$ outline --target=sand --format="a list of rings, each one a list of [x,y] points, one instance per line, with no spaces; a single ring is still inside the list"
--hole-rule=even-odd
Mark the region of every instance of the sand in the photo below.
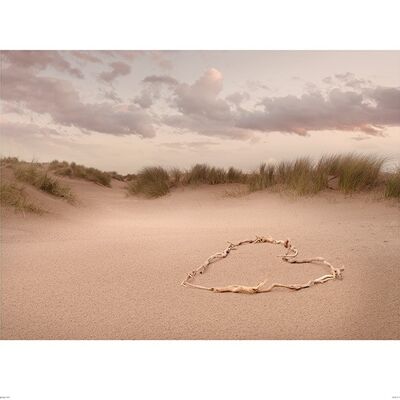
[[[125,196],[122,183],[114,181],[112,190],[79,180],[67,180],[81,200],[76,207],[42,194],[40,200],[51,212],[43,216],[29,215],[25,217],[3,209],[1,224],[1,339],[400,339],[400,265],[398,255],[400,244],[400,208],[391,202],[374,200],[368,195],[358,195],[348,199],[338,193],[326,193],[310,198],[295,198],[279,193],[260,192],[245,196],[226,197],[226,191],[232,191],[232,186],[206,186],[178,189],[163,198],[151,200]],[[291,238],[303,257],[322,256],[336,266],[345,265],[344,278],[300,291],[277,290],[270,293],[253,295],[209,292],[181,287],[180,283],[188,272],[198,266],[210,255],[224,248],[227,240],[235,241],[256,236],[270,235],[278,239]],[[281,262],[276,256],[281,250],[278,245],[247,245],[213,267],[197,281],[204,285],[255,284],[266,278],[283,283],[301,283],[324,274],[326,270],[322,265],[293,265]]]

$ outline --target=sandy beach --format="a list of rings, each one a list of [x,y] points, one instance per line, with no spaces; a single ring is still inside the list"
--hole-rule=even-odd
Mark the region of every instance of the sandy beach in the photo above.
[[[242,195],[240,185],[225,185],[176,188],[167,196],[152,200],[126,196],[123,182],[113,181],[113,188],[105,188],[89,182],[64,178],[78,196],[79,202],[75,207],[40,192],[40,201],[49,212],[42,216],[15,214],[12,210],[2,209],[1,234],[1,339],[400,339],[400,272],[397,252],[400,244],[400,222],[398,206],[388,201],[377,201],[370,193],[346,197],[340,193],[326,192],[313,197],[299,197],[265,191]],[[270,235],[277,239],[290,238],[300,251],[302,257],[322,256],[337,267],[345,265],[344,278],[299,291],[279,289],[269,293],[251,295],[228,293],[216,293],[181,287],[180,283],[188,272],[199,266],[208,256],[225,248],[226,242],[252,238],[256,235]],[[270,282],[301,283],[324,274],[327,268],[314,264],[286,264],[276,257],[282,252],[278,246],[259,244],[244,247],[215,265],[197,281],[204,285],[256,284],[267,277]]]

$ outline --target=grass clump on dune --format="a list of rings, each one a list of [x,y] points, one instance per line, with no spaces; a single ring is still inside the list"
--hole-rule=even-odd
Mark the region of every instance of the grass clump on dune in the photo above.
[[[227,175],[226,171],[222,168],[214,167],[208,167],[209,169],[206,177],[206,181],[205,183],[212,185],[218,184],[222,184],[227,182]]]
[[[283,161],[275,166],[262,164],[258,172],[249,175],[248,182],[250,191],[261,190],[277,184],[282,185],[282,187],[289,189],[300,195],[304,195],[315,194],[328,188],[328,183],[330,179],[336,178],[338,181],[338,189],[345,193],[350,193],[358,191],[371,189],[378,184],[382,166],[384,159],[373,156],[350,154],[348,155],[330,155],[322,157],[317,163],[313,163],[309,158],[300,158],[294,161],[289,162]]]
[[[128,192],[131,194],[144,194],[146,197],[153,198],[159,197],[167,194],[170,190],[170,178],[168,172],[164,168],[160,167],[148,167],[143,169],[136,175],[135,179],[128,183]]]
[[[217,167],[212,167],[206,164],[197,164],[185,172],[175,168],[168,172],[160,167],[145,168],[128,183],[130,193],[143,193],[150,197],[158,197],[168,193],[171,187],[182,185],[189,185],[208,184],[212,185],[228,183],[246,183],[250,192],[267,189],[275,186],[292,191],[299,195],[312,195],[329,188],[338,190],[347,194],[363,190],[369,190],[377,186],[381,178],[381,171],[384,159],[374,156],[349,154],[347,155],[327,155],[320,158],[318,162],[313,162],[309,157],[299,158],[293,161],[283,161],[276,164],[261,164],[258,170],[248,174],[244,173],[240,170],[232,167],[227,170]],[[393,177],[387,181],[386,196],[395,196],[398,178]],[[336,182],[336,188],[331,187],[330,182]]]
[[[2,206],[7,206],[14,207],[15,211],[36,213],[37,214],[42,214],[44,211],[29,201],[23,187],[19,187],[14,184],[5,183],[0,185],[0,202]]]
[[[338,189],[345,193],[350,193],[358,191],[371,189],[378,184],[384,160],[383,158],[370,155],[346,154],[348,155],[331,155],[322,157],[316,166],[325,176],[338,178]]]
[[[244,183],[246,180],[246,175],[240,170],[230,166],[227,172],[224,168],[216,167],[211,167],[206,164],[196,164],[186,173],[185,180],[185,184],[209,184],[211,185],[229,183]]]
[[[300,158],[289,164],[286,173],[286,179],[284,182],[288,187],[300,195],[308,195],[317,193],[327,187],[327,177],[324,172],[314,166],[310,159],[306,158]]]
[[[248,176],[247,181],[249,188],[250,192],[256,191],[263,190],[276,184],[275,170],[275,166],[271,164],[267,164],[263,163],[260,166],[258,171],[253,173]]]
[[[207,183],[208,176],[209,174],[210,168],[208,165],[204,164],[195,164],[186,174],[186,178],[185,180],[187,184],[203,184]]]
[[[227,172],[226,175],[226,182],[229,183],[245,183],[247,178],[245,174],[240,170],[236,168],[232,167],[230,167]]]
[[[128,192],[131,194],[143,194],[148,197],[159,197],[168,193],[172,187],[176,187],[180,185],[187,185],[208,184],[213,185],[225,183],[237,183],[246,181],[246,175],[239,170],[232,167],[227,171],[223,168],[211,167],[205,164],[196,164],[188,171],[184,172],[177,168],[173,168],[169,172],[161,167],[148,167],[141,170],[137,175],[133,175],[130,181],[128,181]]]
[[[57,179],[50,176],[47,171],[43,170],[35,164],[32,163],[27,165],[19,165],[14,169],[15,177],[19,180],[26,183],[31,185],[42,191],[54,196],[62,198],[70,202],[74,202],[74,197],[72,193],[70,188],[60,183]]]
[[[342,192],[349,193],[372,188],[377,185],[382,166],[384,160],[382,158],[371,156],[366,156],[350,154],[350,155],[340,157],[339,168],[339,187]]]
[[[270,164],[261,164],[258,172],[254,172],[248,176],[249,191],[255,191],[262,190],[277,185],[292,190],[300,195],[314,194],[326,187],[326,180],[324,175],[320,173],[320,171],[314,167],[311,161],[307,158],[300,158],[292,162],[287,162],[283,161],[276,165]]]
[[[11,167],[15,165],[16,164],[20,163],[19,159],[16,157],[1,157],[0,160],[0,166],[5,167]]]
[[[397,171],[389,176],[385,183],[385,192],[384,194],[386,198],[396,198],[400,199],[400,168],[398,168]]]
[[[172,168],[169,174],[172,186],[177,186],[183,183],[184,174],[182,172],[179,168]]]
[[[56,175],[65,176],[72,178],[78,178],[90,181],[98,184],[103,186],[110,187],[111,183],[112,174],[98,170],[98,169],[77,164],[73,162],[69,163],[65,161],[61,162],[55,160],[50,163],[49,167]],[[121,176],[115,173],[119,180]]]

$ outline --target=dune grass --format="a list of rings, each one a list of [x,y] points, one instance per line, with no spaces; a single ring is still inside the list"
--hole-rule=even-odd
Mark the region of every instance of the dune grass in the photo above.
[[[168,172],[164,168],[160,167],[146,167],[141,170],[136,176],[134,180],[129,181],[128,186],[128,192],[131,194],[142,194],[149,198],[154,198],[162,196],[167,194],[170,190],[170,178]]]
[[[149,197],[159,197],[169,192],[170,188],[179,185],[189,185],[208,184],[212,185],[228,183],[246,183],[250,192],[267,189],[275,186],[284,190],[288,190],[302,196],[307,195],[312,195],[329,188],[329,182],[333,179],[338,180],[338,190],[347,194],[365,190],[369,190],[377,186],[381,177],[381,172],[384,159],[379,157],[353,154],[345,155],[325,155],[315,163],[308,157],[299,158],[293,161],[283,161],[277,164],[261,164],[258,170],[247,174],[238,169],[231,167],[227,170],[217,167],[212,167],[206,164],[197,164],[187,171],[182,171],[176,168],[169,172],[161,167],[155,167],[145,168],[129,182],[128,189],[130,193],[142,193]],[[387,196],[393,196],[396,192],[396,176],[388,181]]]
[[[291,190],[300,195],[305,195],[314,194],[326,188],[327,184],[327,177],[321,171],[314,167],[310,159],[306,158],[300,158],[292,162],[287,162],[283,161],[276,165],[272,164],[261,164],[258,171],[250,174],[248,179],[249,191],[263,190],[279,184],[283,188]]]
[[[266,189],[276,184],[275,166],[271,164],[268,165],[264,163],[262,163],[259,168],[259,170],[252,173],[247,177],[247,183],[250,191],[252,192]]]
[[[212,167],[210,168],[209,168],[207,173],[205,183],[212,185],[218,184],[222,184],[227,182],[227,174],[225,170],[222,168]]]
[[[191,185],[208,184],[213,185],[227,183],[242,183],[246,182],[246,175],[240,170],[232,167],[227,170],[216,167],[211,167],[205,164],[197,164],[187,171],[182,171],[176,167],[168,171],[161,167],[148,167],[141,170],[137,175],[133,175],[128,182],[128,193],[133,194],[143,194],[147,197],[152,198],[159,197],[169,193],[171,188],[181,185]]]
[[[277,188],[273,190],[288,190],[302,196],[313,195],[329,188],[340,191],[346,194],[374,189],[376,187],[384,188],[384,197],[399,197],[399,172],[385,176],[382,172],[383,158],[375,156],[350,153],[343,155],[332,154],[323,156],[316,163],[306,156],[292,161],[284,161],[277,163],[261,164],[259,169],[248,174],[234,167],[226,169],[205,164],[197,164],[185,171],[178,168],[167,170],[162,167],[146,167],[136,174],[130,174],[123,176],[115,172],[105,172],[74,163],[62,162],[55,160],[49,164],[48,169],[56,175],[74,177],[91,181],[104,186],[111,186],[111,178],[127,182],[127,189],[129,194],[142,194],[150,198],[159,197],[168,194],[171,188],[179,186],[206,184],[212,185],[234,183],[247,184],[249,192]],[[14,157],[1,158],[1,165],[13,168],[18,179],[31,184],[41,190],[59,197],[70,198],[70,190],[64,186],[56,179],[48,175],[42,164],[36,163],[25,163]],[[329,183],[334,181],[334,187]]]
[[[185,173],[184,182],[187,184],[192,184],[196,185],[201,184],[209,184],[211,185],[227,183],[244,183],[246,180],[246,176],[241,170],[231,167],[227,170],[223,168],[217,167],[211,167],[206,164],[195,164],[190,170]]]
[[[23,187],[20,187],[14,184],[5,183],[0,185],[0,202],[2,206],[6,206],[13,207],[15,211],[24,213],[29,212],[39,214],[43,214],[44,210],[30,202],[27,198],[27,196]]]
[[[18,180],[31,185],[42,191],[54,196],[59,197],[69,202],[74,202],[74,197],[72,193],[70,188],[64,185],[58,180],[49,175],[47,170],[43,170],[38,163],[20,163],[14,167],[14,172],[15,176]]]
[[[315,194],[322,190],[326,189],[328,181],[326,173],[314,165],[309,158],[300,158],[291,163],[288,163],[285,179],[283,182],[290,189],[300,195],[306,195]]]
[[[227,172],[226,175],[226,183],[245,183],[247,179],[247,177],[245,173],[244,173],[239,169],[232,167],[230,167]]]
[[[195,164],[190,170],[186,172],[185,180],[186,184],[192,184],[196,185],[201,184],[215,184],[218,180],[223,184],[225,176],[223,172],[219,171],[218,173],[215,167],[211,173],[211,167],[205,164]]]
[[[299,158],[290,162],[283,161],[275,165],[261,165],[258,172],[255,172],[249,175],[248,182],[250,191],[262,190],[277,184],[281,185],[285,188],[291,190],[300,195],[312,195],[328,188],[328,183],[331,178],[338,178],[338,189],[346,194],[359,191],[371,189],[377,185],[379,180],[384,159],[378,157],[352,154],[346,155],[331,155],[323,156],[317,163],[313,163],[309,158]]]
[[[172,168],[169,173],[169,175],[172,187],[173,186],[178,186],[183,183],[184,175],[184,173],[178,168]]]
[[[0,160],[0,166],[8,167],[12,167],[14,165],[19,163],[20,162],[18,158],[16,157],[1,157]]]
[[[349,155],[337,156],[332,156],[327,159],[325,169],[327,166],[331,174],[339,177],[339,189],[345,193],[350,193],[358,191],[371,189],[377,185],[381,172],[384,159],[379,157],[353,154],[347,154]]]
[[[111,183],[112,174],[98,170],[98,169],[77,164],[73,162],[69,163],[66,161],[61,161],[55,160],[50,163],[49,168],[52,171],[57,175],[64,176],[72,178],[78,178],[90,181],[98,184],[103,186],[110,187]],[[120,179],[123,177],[115,173],[116,178]]]
[[[386,198],[395,198],[400,199],[400,167],[399,167],[396,172],[395,172],[388,177],[385,183],[385,194],[384,194]]]

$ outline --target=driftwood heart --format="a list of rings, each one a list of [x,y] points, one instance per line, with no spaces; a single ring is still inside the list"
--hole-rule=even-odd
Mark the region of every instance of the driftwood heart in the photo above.
[[[225,292],[244,293],[248,294],[263,293],[272,291],[275,287],[281,287],[293,290],[298,290],[310,287],[315,284],[324,283],[330,280],[341,279],[344,268],[336,268],[322,257],[316,257],[300,260],[297,259],[298,251],[292,244],[290,240],[276,240],[271,237],[256,236],[256,239],[245,240],[235,243],[228,242],[228,247],[223,251],[210,256],[201,266],[188,274],[186,278],[181,284],[186,287],[190,287],[205,290],[221,293]],[[192,283],[197,274],[203,274],[211,264],[219,260],[227,257],[231,251],[244,244],[258,244],[260,243],[266,243],[278,245],[282,245],[286,250],[286,254],[279,256],[283,261],[294,264],[297,263],[318,263],[323,264],[330,268],[330,274],[327,274],[303,284],[294,284],[288,285],[277,283],[273,283],[266,287],[266,279],[255,286],[232,285],[221,287],[211,287],[203,286]]]

